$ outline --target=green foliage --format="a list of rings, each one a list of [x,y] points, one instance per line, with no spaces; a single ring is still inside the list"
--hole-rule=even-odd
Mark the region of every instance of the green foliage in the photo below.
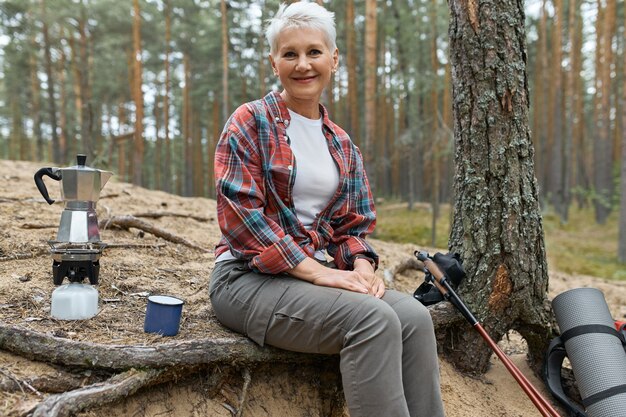
[[[388,202],[388,203],[377,206],[377,224],[374,238],[375,237],[382,240],[391,241],[399,243],[411,243],[419,245],[431,246],[431,238],[432,210],[430,205],[423,203],[415,204],[412,210],[408,210],[406,203],[400,204],[397,202]],[[446,248],[450,229],[450,210],[449,205],[442,205],[440,208],[440,215],[437,222],[437,247]]]
[[[594,214],[591,207],[582,209],[572,207],[568,224],[561,224],[559,216],[552,212],[545,213],[543,217],[544,234],[549,268],[574,275],[588,275],[611,280],[626,280],[626,270],[623,264],[618,264],[617,253],[618,213],[614,212],[604,225],[597,225],[594,220]],[[430,246],[430,227],[432,213],[428,206],[419,205],[410,212],[406,205],[388,203],[378,206],[378,219],[375,237],[382,240]],[[449,231],[450,207],[442,204],[438,227],[437,248],[446,249]]]

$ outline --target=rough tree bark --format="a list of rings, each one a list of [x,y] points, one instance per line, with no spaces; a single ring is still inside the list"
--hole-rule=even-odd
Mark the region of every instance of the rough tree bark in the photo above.
[[[132,159],[132,182],[136,185],[143,185],[142,171],[143,167],[144,148],[143,129],[144,105],[142,87],[142,60],[141,56],[142,52],[141,45],[141,18],[139,4],[138,0],[133,0],[133,23],[132,27],[133,37],[133,58],[132,62],[133,74],[133,100],[135,104],[135,134]]]
[[[619,226],[619,243],[617,257],[621,263],[626,264],[626,49],[622,53],[624,62],[622,66],[622,149],[622,165],[620,178],[621,186]],[[624,13],[624,28],[626,28],[626,13]]]
[[[365,115],[366,113],[364,140],[363,144],[365,165],[366,169],[370,178],[370,184],[376,184],[374,164],[374,158],[376,123],[376,96],[377,40],[377,2],[374,0],[366,0],[365,5],[365,38],[364,42],[365,58]]]
[[[548,285],[547,268],[536,182],[533,172],[533,149],[528,124],[529,98],[526,68],[526,52],[523,2],[512,0],[450,0],[450,56],[452,67],[455,155],[456,166],[454,218],[449,244],[450,249],[462,255],[468,277],[458,291],[493,338],[498,341],[510,328],[516,330],[528,341],[530,361],[535,364],[542,358],[551,330],[545,305]],[[460,368],[467,371],[482,372],[486,370],[491,353],[478,334],[462,326],[448,330],[443,346],[445,354]]]

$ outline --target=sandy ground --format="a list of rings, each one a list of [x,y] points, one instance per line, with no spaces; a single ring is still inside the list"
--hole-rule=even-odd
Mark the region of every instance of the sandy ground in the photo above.
[[[184,298],[185,304],[180,333],[167,341],[230,334],[214,318],[207,295],[208,273],[213,266],[214,258],[211,250],[219,237],[219,229],[214,217],[215,201],[202,198],[186,198],[112,181],[103,188],[97,214],[101,220],[112,216],[127,215],[164,214],[159,218],[142,218],[154,226],[176,234],[207,250],[203,251],[172,243],[138,230],[103,229],[100,234],[103,241],[110,244],[102,256],[99,288],[100,313],[91,320],[72,322],[54,320],[50,316],[50,296],[53,290],[47,241],[55,238],[62,207],[61,202],[50,206],[42,199],[31,177],[40,166],[34,163],[0,160],[0,321],[33,330],[71,339],[114,344],[155,344],[164,342],[162,337],[143,333],[143,324],[147,294],[169,294]],[[442,389],[447,416],[452,417],[497,416],[531,416],[540,415],[498,359],[494,357],[491,369],[481,378],[473,378],[460,374],[447,361],[441,360]],[[240,388],[236,384],[223,386],[219,393],[207,393],[206,376],[195,375],[187,379],[150,388],[112,406],[87,412],[85,416],[184,416],[189,415],[232,416],[230,404]],[[253,372],[244,415],[257,416],[319,415],[310,405],[320,400],[311,387],[301,382],[295,369],[283,368],[268,372]],[[550,296],[578,287],[596,287],[603,291],[615,318],[626,317],[626,285],[587,276],[570,276],[551,270],[550,277]],[[30,362],[0,351],[0,371],[5,375],[54,375],[55,369],[47,365]],[[416,247],[372,240],[381,255],[381,272],[411,255]],[[29,392],[3,391],[0,383],[0,413],[15,413],[38,401],[38,397]],[[543,385],[531,372],[525,362],[524,343],[514,334],[505,343],[513,360],[535,385],[545,392]],[[403,277],[398,288],[411,292],[419,283],[419,277]],[[46,180],[53,199],[58,197],[58,183]]]

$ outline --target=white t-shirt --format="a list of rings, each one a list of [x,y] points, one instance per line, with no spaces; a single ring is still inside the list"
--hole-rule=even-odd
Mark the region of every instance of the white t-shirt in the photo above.
[[[297,217],[307,229],[311,228],[316,217],[329,203],[337,189],[339,184],[339,171],[329,151],[326,139],[322,130],[322,119],[309,119],[289,110],[291,120],[286,129],[290,145],[296,161],[296,176],[292,195]],[[235,259],[230,251],[226,251],[217,258],[216,262]],[[326,260],[323,251],[317,251],[314,256],[320,260]]]
[[[337,189],[339,181],[339,172],[328,148],[327,141],[322,130],[322,119],[311,120],[289,110],[291,121],[286,130],[289,138],[292,151],[295,155],[297,172],[293,192],[293,199],[297,217],[307,229],[311,228],[316,217],[329,203]]]

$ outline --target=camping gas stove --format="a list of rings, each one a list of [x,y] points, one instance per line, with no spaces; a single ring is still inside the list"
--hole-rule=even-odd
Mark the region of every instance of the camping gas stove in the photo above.
[[[82,282],[84,278],[88,278],[90,285],[98,285],[99,269],[100,268],[99,261],[103,250],[107,245],[102,242],[73,243],[54,241],[49,241],[53,263],[52,269],[53,273],[53,281],[55,285],[61,285],[66,276],[70,282]]]

